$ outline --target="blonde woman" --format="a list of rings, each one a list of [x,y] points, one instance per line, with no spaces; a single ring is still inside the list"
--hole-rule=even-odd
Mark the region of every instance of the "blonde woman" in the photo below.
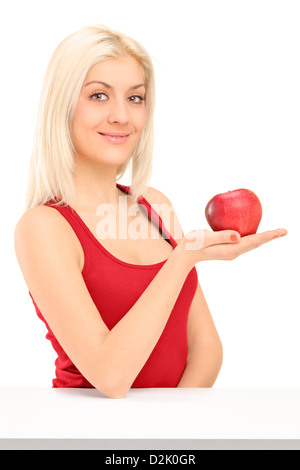
[[[55,50],[48,67],[42,91],[29,176],[26,208],[15,228],[15,248],[18,261],[38,316],[44,321],[48,331],[47,337],[57,353],[56,370],[53,387],[94,387],[110,398],[124,398],[132,387],[211,387],[217,378],[222,362],[222,345],[197,278],[196,264],[204,260],[229,260],[287,233],[284,228],[244,237],[233,231],[212,232],[199,229],[184,235],[171,203],[164,193],[149,186],[153,145],[153,118],[155,99],[155,82],[152,61],[144,47],[132,38],[101,25],[84,28],[67,37]],[[130,172],[130,186],[125,186],[117,183],[128,168]]]

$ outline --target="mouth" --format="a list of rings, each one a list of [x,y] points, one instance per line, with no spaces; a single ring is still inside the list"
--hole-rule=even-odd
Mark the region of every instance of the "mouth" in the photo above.
[[[130,134],[118,133],[108,133],[110,134],[99,133],[104,139],[112,143],[120,143],[118,144],[124,143],[126,142]]]
[[[111,132],[113,133],[98,133],[105,136],[116,137],[125,137],[129,136],[129,134],[121,133],[117,133]]]

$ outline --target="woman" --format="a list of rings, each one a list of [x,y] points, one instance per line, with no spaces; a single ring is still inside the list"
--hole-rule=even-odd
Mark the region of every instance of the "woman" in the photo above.
[[[82,29],[66,38],[55,51],[48,67],[42,92],[30,170],[26,209],[15,228],[15,246],[17,258],[37,313],[47,326],[49,339],[57,353],[55,387],[95,387],[108,397],[121,398],[133,387],[212,387],[222,364],[222,346],[198,280],[195,265],[202,260],[230,260],[273,239],[286,234],[286,230],[280,229],[244,237],[231,230],[216,232],[196,230],[184,236],[170,201],[163,193],[149,186],[153,144],[153,118],[155,95],[154,71],[150,57],[140,43],[120,33],[98,25]],[[130,169],[131,185],[126,187],[116,182]]]

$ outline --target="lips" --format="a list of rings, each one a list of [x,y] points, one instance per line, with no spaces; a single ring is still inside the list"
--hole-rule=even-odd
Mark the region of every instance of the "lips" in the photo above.
[[[121,133],[123,134],[117,133],[108,133],[110,134],[99,133],[105,140],[113,144],[121,144],[127,142],[128,138],[129,138],[129,134],[127,134]]]
[[[115,133],[111,132],[113,133],[99,133],[102,135],[113,137],[126,137],[130,134],[120,133]]]

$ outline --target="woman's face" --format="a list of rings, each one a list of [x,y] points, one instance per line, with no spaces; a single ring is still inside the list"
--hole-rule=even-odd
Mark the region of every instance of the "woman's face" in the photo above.
[[[98,63],[90,69],[85,79],[79,98],[72,123],[72,137],[76,152],[76,159],[88,159],[92,162],[107,166],[118,167],[130,158],[139,140],[146,121],[146,90],[143,70],[139,63],[131,56],[109,59]],[[106,135],[115,133],[129,136],[127,137],[113,137]]]

